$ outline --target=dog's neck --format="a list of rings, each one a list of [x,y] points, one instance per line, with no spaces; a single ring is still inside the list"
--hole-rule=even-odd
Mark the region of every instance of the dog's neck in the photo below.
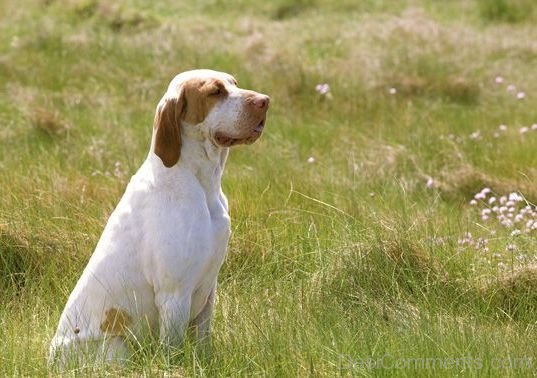
[[[173,166],[168,168],[164,166],[163,162],[154,152],[153,146],[151,149],[148,160],[150,164],[155,185],[166,187],[174,187],[180,183],[178,176],[184,175],[186,171],[194,176],[202,187],[209,202],[215,200],[219,201],[221,193],[221,181],[229,150],[229,148],[217,146],[209,140],[206,136],[202,136],[199,132],[186,130],[184,128],[181,133],[182,145],[179,161]]]
[[[220,193],[221,181],[229,149],[224,147],[215,146],[208,138],[199,138],[195,135],[190,135],[187,133],[182,133],[183,140],[181,154],[178,164],[178,166],[188,170],[196,177],[208,196]]]

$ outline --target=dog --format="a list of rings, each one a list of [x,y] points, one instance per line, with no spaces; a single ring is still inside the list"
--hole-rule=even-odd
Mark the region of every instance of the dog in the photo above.
[[[72,360],[78,361],[89,356],[106,362],[128,358],[132,341],[136,342],[149,335],[167,346],[181,346],[186,329],[191,326],[196,330],[197,337],[203,344],[208,339],[217,283],[217,276],[225,257],[230,233],[230,221],[227,199],[221,188],[221,181],[230,146],[254,143],[263,133],[270,99],[267,95],[239,88],[234,77],[226,73],[209,70],[193,70],[176,75],[156,108],[150,150],[145,161],[130,181],[122,198],[110,217],[95,250],[70,296],[60,318],[58,328],[50,346],[49,364],[64,366]]]

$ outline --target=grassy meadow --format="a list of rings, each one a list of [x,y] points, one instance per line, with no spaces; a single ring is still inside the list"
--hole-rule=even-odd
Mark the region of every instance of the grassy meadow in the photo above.
[[[220,274],[210,359],[199,355],[192,341],[170,353],[153,344],[139,345],[126,366],[81,366],[68,374],[95,376],[423,376],[537,376],[537,26],[537,4],[532,0],[383,0],[165,1],[119,0],[2,0],[0,12],[0,376],[47,376],[47,349],[68,296],[90,256],[107,219],[148,150],[155,107],[173,75],[192,68],[210,68],[233,73],[241,86],[269,94],[272,100],[265,133],[257,143],[232,150],[222,184],[230,202],[233,232],[227,258]]]

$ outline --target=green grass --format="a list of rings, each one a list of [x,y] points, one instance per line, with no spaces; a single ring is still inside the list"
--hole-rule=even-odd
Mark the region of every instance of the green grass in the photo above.
[[[482,203],[472,207],[469,202],[483,187],[490,187],[497,198],[518,191],[534,212],[537,199],[537,132],[530,129],[537,121],[537,13],[532,1],[340,1],[318,0],[157,2],[81,0],[23,2],[10,0],[0,3],[0,376],[47,376],[46,353],[62,309],[126,184],[147,155],[154,109],[171,78],[178,72],[203,66],[235,74],[241,86],[269,94],[273,98],[265,135],[257,144],[232,150],[223,184],[230,201],[233,233],[227,258],[221,272],[213,332],[213,354],[209,357],[199,356],[192,342],[171,353],[151,343],[139,345],[127,366],[80,366],[72,375],[335,376],[535,376],[537,364],[537,246],[535,230],[517,235],[494,219],[481,220]],[[436,359],[449,365],[424,368],[419,359]],[[322,82],[330,84],[330,96],[319,95],[314,87]],[[473,244],[459,243],[467,231]],[[489,250],[474,246],[481,237]],[[474,363],[463,365],[464,356]]]

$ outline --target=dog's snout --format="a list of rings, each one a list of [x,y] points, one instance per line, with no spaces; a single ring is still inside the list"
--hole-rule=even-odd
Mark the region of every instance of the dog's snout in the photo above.
[[[269,96],[262,94],[257,93],[255,92],[251,92],[247,97],[247,102],[252,105],[258,110],[265,110],[268,108],[270,100]]]
[[[268,96],[264,95],[257,95],[255,99],[253,101],[254,106],[255,106],[260,109],[263,109],[268,107],[270,100],[270,99]]]

